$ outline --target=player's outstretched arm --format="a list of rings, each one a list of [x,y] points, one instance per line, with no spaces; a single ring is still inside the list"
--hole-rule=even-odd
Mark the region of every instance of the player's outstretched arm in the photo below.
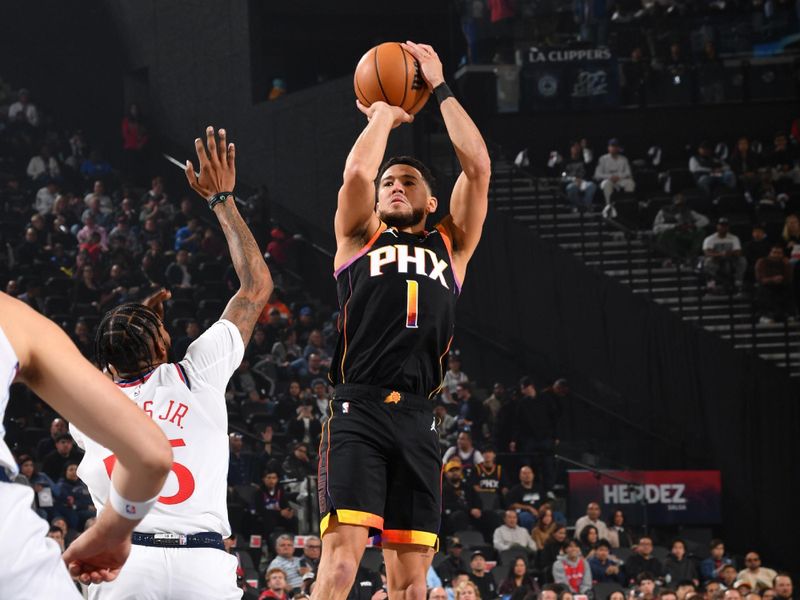
[[[187,161],[185,171],[190,186],[208,202],[218,219],[226,239],[234,268],[240,282],[239,289],[229,302],[221,317],[235,324],[240,331],[245,347],[249,341],[258,318],[273,290],[272,277],[261,252],[249,228],[241,216],[232,193],[235,185],[235,147],[233,143],[226,144],[226,133],[224,129],[219,129],[219,144],[213,128],[209,126],[206,130],[206,150],[200,137],[194,141],[200,167],[199,176],[196,176],[191,162]],[[218,201],[222,193],[230,193],[229,198]]]
[[[26,305],[0,292],[0,324],[11,342],[20,363],[18,378],[68,420],[99,443],[113,451],[117,457],[117,465],[113,472],[112,485],[121,497],[136,503],[149,501],[159,494],[172,463],[172,450],[162,431],[107,378],[103,375],[82,356],[61,329]],[[75,541],[64,555],[72,575],[87,583],[113,580],[127,557],[130,547],[130,534],[143,515],[137,521],[122,517],[109,503],[94,526]]]
[[[491,163],[486,145],[478,128],[455,97],[450,96],[440,102],[440,109],[449,135],[462,169],[454,187],[450,203],[450,214],[442,222],[452,237],[455,266],[462,278],[467,264],[479,242],[488,207],[488,192],[491,173]],[[419,61],[423,76],[433,90],[445,83],[441,62],[432,46],[407,42],[404,46]]]
[[[334,223],[338,249],[335,261],[337,267],[348,260],[374,233],[380,225],[375,209],[375,192],[374,181],[384,156],[389,133],[394,128],[404,123],[413,121],[413,117],[398,107],[391,106],[384,102],[375,102],[367,108],[357,101],[357,107],[368,118],[368,124],[357,139],[347,158],[343,175],[343,183],[339,191],[337,210]]]

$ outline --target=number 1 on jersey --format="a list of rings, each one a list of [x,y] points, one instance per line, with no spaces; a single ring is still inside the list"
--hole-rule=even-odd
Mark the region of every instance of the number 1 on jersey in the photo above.
[[[418,282],[414,280],[407,280],[407,315],[406,328],[417,328],[418,326],[417,322],[418,314]]]

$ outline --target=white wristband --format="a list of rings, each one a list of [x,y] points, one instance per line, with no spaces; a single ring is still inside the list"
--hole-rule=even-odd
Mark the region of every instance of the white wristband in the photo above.
[[[108,498],[108,504],[121,516],[127,519],[134,520],[140,520],[145,517],[157,501],[158,496],[146,501],[136,502],[123,498],[114,487],[112,482]]]

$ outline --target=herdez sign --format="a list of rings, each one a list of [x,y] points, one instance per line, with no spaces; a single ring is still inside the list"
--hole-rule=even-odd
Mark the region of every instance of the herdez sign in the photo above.
[[[609,477],[586,471],[569,471],[569,491],[570,513],[576,515],[585,514],[586,506],[591,501],[599,502],[603,508],[604,518],[608,519],[614,510],[621,509],[625,512],[627,522],[631,524],[642,524],[644,519],[643,511],[647,509],[647,520],[650,525],[691,524],[712,524],[721,522],[720,505],[721,480],[719,471],[605,471]],[[633,482],[633,484],[622,483],[616,479]]]

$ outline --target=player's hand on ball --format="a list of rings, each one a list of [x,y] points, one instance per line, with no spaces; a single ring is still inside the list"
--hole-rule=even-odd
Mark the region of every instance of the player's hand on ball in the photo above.
[[[420,64],[422,75],[432,90],[440,84],[444,82],[443,69],[441,61],[435,51],[430,45],[421,44],[408,41],[401,45],[412,54]]]
[[[120,540],[104,534],[96,524],[77,538],[64,553],[62,557],[68,568],[70,575],[85,584],[112,581],[117,577],[130,552],[131,544],[129,536]]]
[[[200,167],[199,176],[196,176],[191,161],[186,160],[185,173],[190,186],[199,194],[207,200],[217,193],[224,192],[232,192],[235,184],[235,148],[233,143],[228,144],[226,140],[226,132],[223,128],[219,130],[219,141],[212,126],[207,126],[206,131],[206,148],[200,138],[195,139],[195,147]]]
[[[413,115],[409,114],[399,107],[390,105],[385,102],[379,101],[374,102],[368,107],[364,106],[361,102],[356,100],[357,108],[367,117],[368,121],[372,120],[375,114],[381,112],[389,111],[393,118],[392,130],[403,123],[411,123],[414,119]]]

